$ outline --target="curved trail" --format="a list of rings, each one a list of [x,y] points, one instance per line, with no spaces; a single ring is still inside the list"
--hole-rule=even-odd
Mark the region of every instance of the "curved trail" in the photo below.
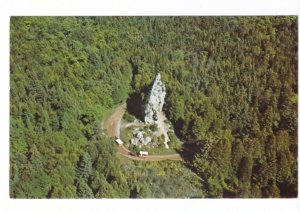
[[[126,108],[126,103],[122,105],[115,109],[115,111],[110,114],[104,121],[103,126],[107,131],[108,135],[114,138],[116,137],[120,138],[120,126],[121,120],[125,112]],[[153,161],[174,160],[183,160],[181,156],[179,154],[161,155],[150,155],[144,158],[136,156],[136,154],[131,152],[126,148],[123,146],[117,148],[120,154],[126,157],[134,160],[147,161]]]

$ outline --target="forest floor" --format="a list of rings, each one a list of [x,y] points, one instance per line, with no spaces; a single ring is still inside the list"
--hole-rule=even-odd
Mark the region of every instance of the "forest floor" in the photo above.
[[[120,131],[121,121],[126,109],[126,104],[123,104],[115,109],[115,111],[108,115],[108,117],[104,120],[103,124],[103,128],[107,129],[107,134],[111,137],[113,138],[118,137],[119,139],[120,135]],[[146,157],[142,157],[144,158],[138,156],[134,153],[129,151],[128,149],[123,146],[117,148],[120,154],[126,157],[134,160],[147,161],[152,161],[173,160],[183,160],[181,156],[179,154],[161,155],[150,155]]]

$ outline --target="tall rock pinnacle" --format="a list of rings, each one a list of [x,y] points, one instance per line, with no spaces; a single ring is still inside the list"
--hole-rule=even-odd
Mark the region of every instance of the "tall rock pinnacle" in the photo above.
[[[146,104],[145,111],[145,123],[152,123],[156,121],[157,121],[158,117],[157,116],[159,112],[162,112],[163,105],[165,101],[166,91],[166,90],[165,86],[161,80],[161,76],[160,73],[158,73],[155,79],[149,96],[148,101]]]

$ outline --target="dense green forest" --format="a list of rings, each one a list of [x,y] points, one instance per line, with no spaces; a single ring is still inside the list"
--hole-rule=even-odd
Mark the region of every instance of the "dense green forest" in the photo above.
[[[10,196],[16,198],[116,198],[171,197],[180,198],[203,197],[297,197],[298,180],[297,106],[298,22],[297,17],[281,17],[11,17],[10,30]],[[185,143],[182,152],[185,162],[137,162],[122,158],[118,155],[116,146],[101,127],[101,122],[109,111],[125,101],[132,104],[132,99],[143,101],[157,72],[160,72],[167,88],[165,113],[174,126],[176,135]]]

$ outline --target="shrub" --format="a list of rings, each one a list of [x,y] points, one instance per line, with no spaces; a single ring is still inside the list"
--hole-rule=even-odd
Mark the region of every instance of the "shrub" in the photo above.
[[[158,128],[156,124],[151,124],[153,125],[149,125],[151,126],[149,127],[152,132],[153,130],[153,132],[158,130]]]
[[[129,122],[133,122],[135,119],[135,117],[134,116],[130,114],[126,111],[124,115],[124,119]]]

